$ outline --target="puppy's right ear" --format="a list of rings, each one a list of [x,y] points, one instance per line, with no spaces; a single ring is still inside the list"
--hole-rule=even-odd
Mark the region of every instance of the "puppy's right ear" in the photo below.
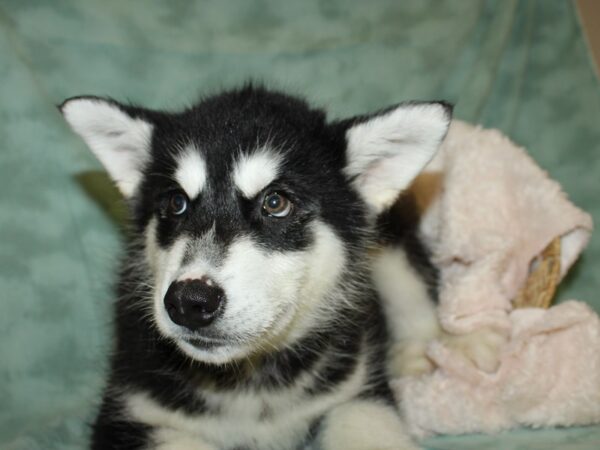
[[[142,115],[138,109],[125,106],[111,100],[94,97],[75,97],[66,100],[58,107],[72,129],[81,136],[88,146],[103,165],[123,195],[127,198],[131,197],[140,183],[143,168],[149,157],[153,125],[148,118]]]

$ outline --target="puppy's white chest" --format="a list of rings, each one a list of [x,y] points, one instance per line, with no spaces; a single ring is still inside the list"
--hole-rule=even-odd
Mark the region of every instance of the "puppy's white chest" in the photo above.
[[[173,450],[186,449],[211,450],[236,447],[281,450],[296,448],[298,443],[304,438],[313,419],[323,412],[323,407],[316,407],[305,403],[299,404],[293,396],[282,396],[232,395],[206,396],[207,406],[215,412],[196,416],[164,408],[144,394],[132,394],[127,400],[129,412],[135,419],[156,428],[153,434],[154,448],[162,450],[173,449]]]
[[[295,450],[306,438],[312,425],[335,407],[356,397],[364,385],[367,375],[366,354],[361,356],[356,366],[343,383],[338,384],[335,388],[316,395],[307,394],[307,387],[311,385],[312,377],[308,376],[287,389],[256,392],[242,391],[220,392],[201,392],[208,411],[202,414],[192,415],[163,407],[144,393],[131,393],[126,398],[127,410],[132,420],[146,424],[155,430],[153,437],[155,448],[163,450],[183,448],[178,444],[183,438],[187,442],[197,442],[198,445],[187,448],[203,450],[229,449],[238,447],[246,449],[275,450]]]

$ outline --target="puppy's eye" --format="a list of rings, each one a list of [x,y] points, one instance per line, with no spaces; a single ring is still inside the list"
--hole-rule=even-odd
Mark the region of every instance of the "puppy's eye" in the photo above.
[[[266,195],[263,201],[263,205],[262,206],[264,213],[272,217],[281,218],[288,216],[292,210],[292,205],[291,201],[281,194],[276,192],[271,192]]]
[[[188,200],[186,195],[181,192],[175,192],[170,196],[168,206],[169,214],[177,216],[184,214],[187,209],[188,205]]]

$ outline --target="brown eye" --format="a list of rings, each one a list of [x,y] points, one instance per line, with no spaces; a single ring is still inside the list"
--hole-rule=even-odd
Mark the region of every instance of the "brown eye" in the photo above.
[[[177,216],[182,215],[187,210],[188,204],[188,200],[186,195],[180,192],[175,192],[177,193],[172,194],[169,200],[169,214]]]
[[[288,216],[292,209],[292,203],[284,196],[276,192],[271,192],[265,196],[262,207],[264,212],[270,216],[278,218],[282,218]]]

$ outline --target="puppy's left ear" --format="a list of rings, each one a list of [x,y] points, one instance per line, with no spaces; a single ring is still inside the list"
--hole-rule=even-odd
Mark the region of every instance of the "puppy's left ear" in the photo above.
[[[401,191],[407,188],[414,179],[434,156],[447,132],[452,117],[452,106],[443,102],[412,102],[399,105],[384,112],[363,118],[351,120],[346,132],[347,145],[345,174],[352,180],[353,186],[376,214],[391,206]]]

